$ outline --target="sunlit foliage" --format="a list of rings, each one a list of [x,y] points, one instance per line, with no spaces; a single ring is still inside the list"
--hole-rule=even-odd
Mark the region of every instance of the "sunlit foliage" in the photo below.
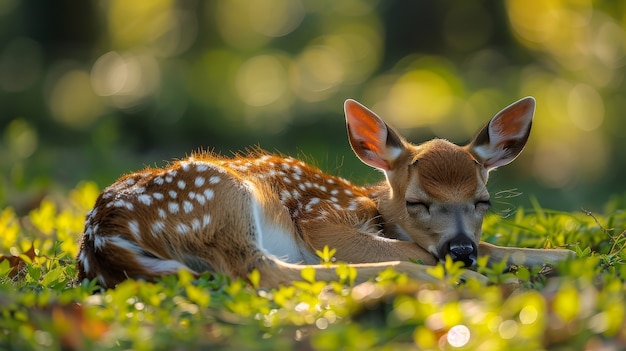
[[[555,208],[599,207],[616,186],[624,190],[619,176],[626,168],[626,158],[622,151],[624,122],[621,113],[626,107],[623,96],[626,53],[625,7],[621,1],[511,0],[507,1],[393,2],[370,0],[325,1],[309,0],[221,0],[186,2],[165,0],[143,1],[81,1],[79,5],[41,7],[21,0],[0,1],[0,102],[2,106],[0,156],[0,204],[12,204],[23,214],[31,202],[58,182],[67,187],[82,179],[95,179],[102,187],[123,172],[206,147],[227,153],[255,144],[293,154],[301,151],[325,160],[329,169],[341,162],[347,175],[365,171],[350,153],[343,129],[341,103],[346,98],[358,98],[416,141],[435,135],[463,143],[496,111],[526,94],[537,97],[538,106],[532,139],[520,160],[503,171],[499,183],[504,189],[518,186],[522,179],[534,179],[524,192],[535,193]],[[356,178],[371,180],[369,173]]]
[[[0,2],[0,350],[300,349],[445,350],[626,349],[625,253],[626,205],[622,175],[626,167],[624,144],[624,78],[626,67],[626,10],[622,1],[558,0],[456,1],[298,0],[124,1],[33,2],[6,0]],[[441,283],[424,285],[387,269],[375,281],[353,287],[355,271],[340,264],[337,282],[318,282],[312,269],[303,271],[303,281],[269,291],[254,289],[259,272],[250,273],[251,286],[219,276],[194,278],[183,272],[154,283],[129,280],[108,291],[91,282],[75,282],[75,260],[85,214],[93,204],[100,188],[123,173],[207,147],[225,153],[255,144],[293,154],[304,152],[332,171],[340,164],[342,173],[354,180],[374,179],[349,151],[340,109],[345,98],[361,100],[416,142],[436,135],[463,143],[496,111],[525,95],[536,96],[538,103],[531,141],[520,159],[492,176],[494,213],[486,218],[484,240],[501,245],[573,249],[579,258],[559,265],[555,276],[545,277],[550,269],[478,265],[493,284],[485,287],[472,280],[459,285],[460,268],[450,261],[429,270]],[[318,251],[322,263],[332,262],[333,247]],[[544,209],[575,209],[593,207],[593,211],[563,212]],[[84,182],[68,192],[81,179],[96,179],[96,183]],[[616,196],[600,211],[609,193]],[[529,206],[517,207],[529,198]]]
[[[523,245],[531,247],[567,246],[577,252],[577,258],[559,265],[556,274],[546,277],[545,268],[503,267],[486,268],[483,260],[478,269],[487,275],[492,284],[486,287],[473,279],[459,285],[460,267],[450,261],[432,268],[431,274],[441,279],[439,284],[420,284],[390,269],[383,271],[375,281],[353,286],[354,272],[341,267],[341,282],[323,282],[316,280],[314,271],[303,271],[303,282],[270,290],[257,290],[242,281],[207,274],[197,280],[185,271],[155,283],[127,280],[113,289],[103,290],[92,281],[75,282],[75,254],[85,212],[92,206],[99,190],[93,183],[81,183],[68,197],[57,200],[47,198],[26,216],[20,217],[10,207],[0,211],[0,256],[0,350],[172,350],[235,349],[258,350],[298,349],[328,350],[347,349],[390,350],[459,350],[622,349],[626,346],[626,264],[624,198],[616,198],[607,205],[605,214],[548,211],[537,204],[531,209],[520,209],[506,220],[492,213],[485,223],[485,240],[502,245]],[[330,262],[335,251],[331,247],[318,251],[321,263]],[[258,272],[252,272],[250,281],[258,281]]]

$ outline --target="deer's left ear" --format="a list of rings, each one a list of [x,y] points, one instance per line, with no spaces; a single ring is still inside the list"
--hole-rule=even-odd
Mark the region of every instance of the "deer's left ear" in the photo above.
[[[354,100],[349,99],[344,102],[344,107],[349,139],[352,148],[355,153],[364,163],[376,168],[386,171],[391,170],[395,162],[401,154],[404,149],[402,138],[392,129],[378,116],[373,112]]]
[[[490,170],[507,164],[514,160],[522,151],[528,139],[530,132],[535,109],[535,99],[532,97],[526,97],[508,106],[494,116],[485,127],[481,130],[467,147],[477,160],[482,163],[486,170]]]

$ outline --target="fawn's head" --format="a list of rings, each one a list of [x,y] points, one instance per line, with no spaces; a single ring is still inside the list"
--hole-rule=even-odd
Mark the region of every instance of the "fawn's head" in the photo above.
[[[347,100],[344,106],[350,143],[355,153],[363,162],[385,172],[388,188],[379,200],[379,211],[388,225],[402,238],[414,241],[440,260],[444,260],[447,254],[456,261],[462,261],[467,266],[473,266],[476,262],[483,218],[490,205],[490,197],[486,187],[489,171],[512,162],[522,150],[529,136],[535,107],[535,99],[527,97],[510,105],[495,115],[467,146],[459,146],[442,139],[435,139],[416,145],[408,142],[374,113],[354,100]]]

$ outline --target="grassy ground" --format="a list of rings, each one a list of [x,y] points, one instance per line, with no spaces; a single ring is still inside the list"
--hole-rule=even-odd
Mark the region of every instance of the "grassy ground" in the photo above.
[[[92,183],[83,183],[61,200],[45,199],[38,208],[20,219],[11,208],[0,210],[0,350],[192,350],[196,349],[305,350],[365,349],[370,350],[525,350],[618,350],[626,347],[626,269],[625,260],[626,197],[613,199],[602,213],[564,213],[546,210],[537,204],[530,210],[518,209],[505,220],[500,214],[490,214],[485,221],[484,239],[495,244],[546,248],[565,246],[578,252],[578,258],[558,265],[556,275],[547,268],[503,267],[479,268],[493,283],[487,287],[473,280],[457,285],[459,267],[449,263],[432,268],[432,274],[441,278],[440,284],[420,284],[392,271],[383,271],[376,281],[354,287],[348,282],[318,282],[312,274],[307,274],[307,281],[269,291],[255,289],[240,282],[211,276],[195,279],[184,273],[153,283],[129,280],[112,290],[103,291],[93,281],[73,285],[78,238],[82,231],[84,216],[95,200],[98,190]],[[327,251],[320,259],[329,260]]]

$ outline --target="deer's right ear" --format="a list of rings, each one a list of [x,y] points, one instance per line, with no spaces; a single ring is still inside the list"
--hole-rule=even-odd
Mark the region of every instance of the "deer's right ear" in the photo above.
[[[370,110],[356,101],[351,99],[345,100],[344,107],[349,139],[352,148],[356,155],[366,164],[385,171],[391,170],[394,163],[401,154],[404,148],[402,138],[393,130],[378,116]]]

